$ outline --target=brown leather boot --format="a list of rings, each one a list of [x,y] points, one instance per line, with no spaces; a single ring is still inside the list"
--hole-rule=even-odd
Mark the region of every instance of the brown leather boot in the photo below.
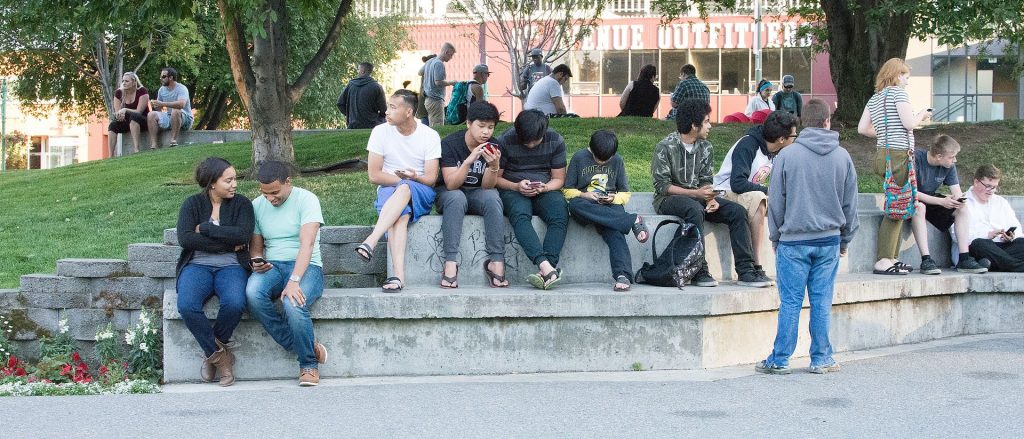
[[[232,352],[222,343],[218,340],[215,341],[220,349],[211,356],[211,358],[219,354],[219,356],[211,361],[216,367],[216,373],[220,376],[219,385],[222,386],[229,386],[233,384],[235,380],[233,373],[233,367],[235,358]]]
[[[201,379],[205,382],[212,382],[216,375],[216,366],[214,363],[215,359],[220,357],[220,350],[210,355],[210,357],[204,359],[201,368]]]

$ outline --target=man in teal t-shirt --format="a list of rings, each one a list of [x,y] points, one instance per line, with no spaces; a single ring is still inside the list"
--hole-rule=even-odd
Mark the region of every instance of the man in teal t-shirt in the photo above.
[[[296,353],[300,368],[299,386],[316,386],[319,382],[318,364],[326,362],[326,347],[315,339],[309,308],[322,295],[324,282],[319,244],[319,230],[324,221],[318,197],[307,190],[292,186],[289,167],[282,162],[268,161],[263,163],[257,174],[261,196],[253,201],[256,223],[250,246],[253,270],[246,287],[246,293],[250,314],[260,322],[268,333],[285,349]],[[283,313],[277,311],[274,302],[281,299]]]

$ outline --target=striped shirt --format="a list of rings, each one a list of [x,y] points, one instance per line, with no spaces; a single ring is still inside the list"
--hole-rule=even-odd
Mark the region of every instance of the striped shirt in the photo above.
[[[873,95],[867,103],[873,127],[876,133],[876,147],[881,148],[888,147],[901,150],[914,149],[914,137],[912,131],[905,128],[896,107],[899,102],[909,103],[908,95],[903,88],[896,86],[889,86]]]

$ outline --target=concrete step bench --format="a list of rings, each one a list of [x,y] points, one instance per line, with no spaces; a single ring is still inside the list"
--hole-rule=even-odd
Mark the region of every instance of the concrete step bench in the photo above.
[[[320,368],[323,377],[480,374],[628,370],[636,362],[648,369],[693,369],[752,363],[768,354],[775,333],[778,299],[775,289],[754,289],[725,284],[716,288],[688,287],[684,290],[636,285],[630,293],[613,293],[608,284],[567,284],[555,290],[467,288],[443,290],[436,287],[412,286],[399,294],[384,294],[378,289],[328,289],[312,310],[317,336],[329,349],[329,362]],[[940,276],[887,277],[861,274],[842,274],[836,286],[831,335],[837,352],[923,341],[959,335],[1024,330],[1024,277],[1014,274],[965,275],[947,271]],[[297,378],[295,355],[283,351],[265,332],[257,322],[246,316],[235,333],[236,376],[241,380]],[[202,354],[177,312],[175,290],[164,293],[164,378],[169,382],[197,381]],[[806,355],[808,346],[805,309],[797,355]],[[214,318],[217,305],[215,298],[206,305],[207,316]]]

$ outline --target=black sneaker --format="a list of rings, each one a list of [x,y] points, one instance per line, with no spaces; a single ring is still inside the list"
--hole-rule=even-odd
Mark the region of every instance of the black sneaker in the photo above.
[[[970,273],[977,274],[986,273],[988,270],[988,268],[984,266],[972,257],[968,256],[960,259],[958,264],[956,266],[956,271],[963,273]],[[982,259],[986,261],[988,259]]]
[[[763,360],[755,365],[755,371],[759,373],[768,374],[778,374],[782,375],[789,374],[793,371],[789,367],[783,366],[779,366],[772,364],[768,364]]]
[[[978,264],[983,267],[990,270],[991,268],[992,263],[989,259],[985,258],[979,258],[981,259],[977,259]]]
[[[702,287],[717,287],[718,283],[710,274],[705,266],[705,268],[699,271],[691,280],[691,285]]]
[[[758,274],[756,270],[752,270],[740,274],[738,280],[737,284],[743,286],[764,288],[766,287],[770,287],[772,283],[770,279],[763,275]]]
[[[920,265],[919,272],[923,274],[930,275],[936,275],[941,274],[941,270],[933,259],[929,258],[922,260]]]
[[[769,281],[771,286],[775,286],[776,284],[774,280],[767,276],[766,272],[761,268],[756,268],[757,266],[755,268],[755,273],[759,276]]]

